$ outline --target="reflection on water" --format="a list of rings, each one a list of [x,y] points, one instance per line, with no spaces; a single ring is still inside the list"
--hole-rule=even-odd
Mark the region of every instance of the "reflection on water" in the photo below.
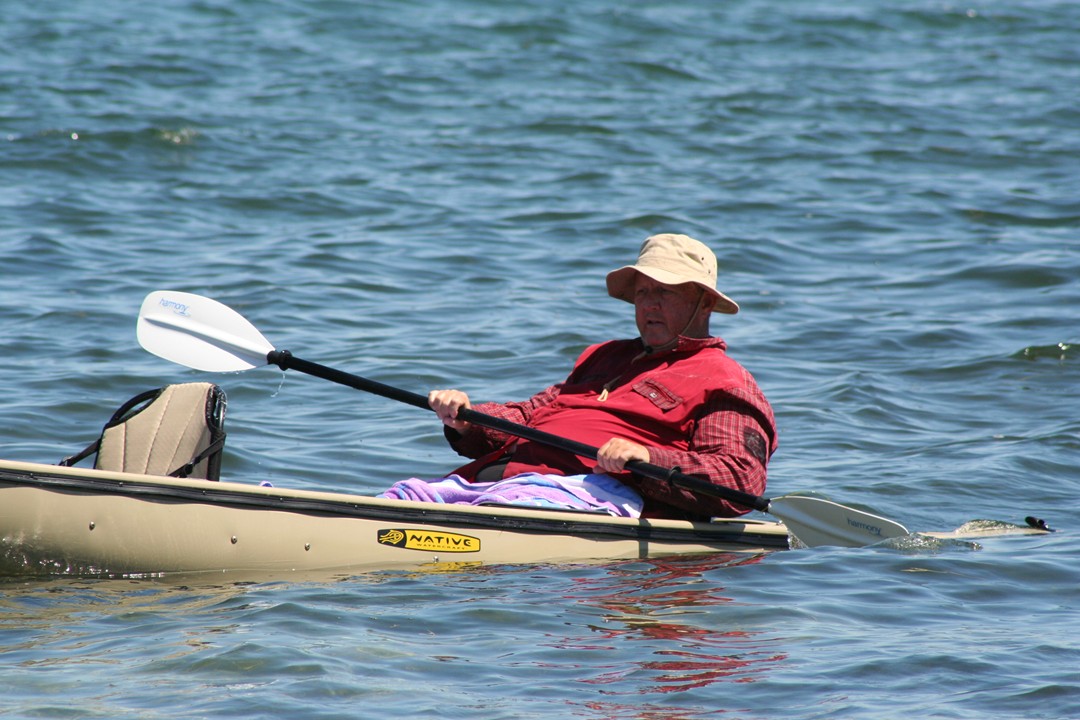
[[[100,662],[120,663],[124,653],[114,653],[110,662],[108,647],[117,644],[124,628],[155,635],[197,616],[212,615],[214,610],[244,595],[246,583],[204,584],[198,587],[156,583],[146,580],[120,580],[66,579],[53,581],[8,582],[0,595],[0,653],[9,661],[31,666],[69,664],[79,657],[98,657]],[[202,635],[235,632],[236,623],[223,619],[223,623],[199,625],[198,632],[181,632],[183,639],[177,647],[169,648],[160,645],[154,650],[157,658],[178,657],[206,648],[213,643]],[[29,654],[20,660],[20,651]]]
[[[605,576],[579,579],[572,600],[604,610],[604,625],[589,624],[590,638],[569,638],[560,646],[625,652],[629,643],[640,660],[583,678],[582,682],[597,685],[612,685],[631,679],[636,690],[612,688],[611,694],[677,693],[721,682],[745,683],[759,681],[772,668],[786,659],[785,653],[777,649],[777,640],[753,629],[733,627],[726,609],[739,607],[739,603],[723,593],[723,588],[705,574],[717,569],[756,564],[763,557],[730,554],[693,558],[656,559],[611,568]]]

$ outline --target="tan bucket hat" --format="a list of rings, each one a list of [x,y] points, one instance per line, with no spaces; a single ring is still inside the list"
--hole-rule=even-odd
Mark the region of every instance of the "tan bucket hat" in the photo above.
[[[703,243],[686,235],[669,233],[651,236],[643,242],[636,264],[622,267],[609,273],[606,280],[609,296],[632,303],[634,299],[636,275],[641,273],[663,284],[670,285],[693,283],[718,300],[713,312],[736,314],[739,310],[738,304],[716,289],[717,273],[717,261],[713,252]]]

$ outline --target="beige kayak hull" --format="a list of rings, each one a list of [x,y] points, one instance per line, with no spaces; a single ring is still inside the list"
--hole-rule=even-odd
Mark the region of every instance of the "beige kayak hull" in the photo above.
[[[114,576],[208,573],[356,572],[391,569],[417,569],[450,564],[567,563],[643,558],[690,553],[759,553],[789,547],[784,525],[758,520],[718,520],[711,523],[617,518],[605,515],[505,507],[475,507],[399,501],[347,494],[259,487],[245,484],[188,480],[0,460],[0,569],[6,574],[62,574]]]

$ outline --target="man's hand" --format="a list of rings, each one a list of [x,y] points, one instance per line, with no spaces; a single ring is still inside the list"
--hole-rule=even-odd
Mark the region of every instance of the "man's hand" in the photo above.
[[[448,389],[450,390],[433,390],[429,392],[428,399],[429,406],[433,409],[444,424],[460,433],[464,433],[470,423],[457,419],[457,414],[460,408],[470,409],[471,405],[467,394],[458,390]]]
[[[643,445],[621,438],[613,438],[600,447],[598,451],[597,463],[594,469],[597,472],[617,473],[623,471],[627,462],[636,460],[650,462],[650,455],[648,449]]]

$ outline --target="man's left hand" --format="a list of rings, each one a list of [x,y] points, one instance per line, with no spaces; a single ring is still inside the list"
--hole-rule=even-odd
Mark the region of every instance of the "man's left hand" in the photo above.
[[[612,438],[598,449],[597,463],[593,471],[600,473],[618,473],[624,471],[626,463],[635,460],[649,462],[650,458],[649,450],[643,445],[621,438]]]

